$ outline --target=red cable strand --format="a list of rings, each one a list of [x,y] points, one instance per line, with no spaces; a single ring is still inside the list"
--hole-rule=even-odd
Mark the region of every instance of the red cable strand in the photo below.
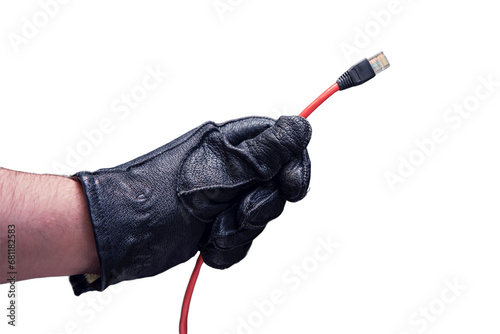
[[[193,292],[203,261],[201,254],[200,253],[197,260],[191,276],[187,286],[182,306],[180,322],[179,326],[179,330],[180,334],[187,334],[187,322],[190,303]]]
[[[332,95],[336,92],[339,91],[339,87],[337,83],[335,83],[324,92],[307,107],[298,115],[306,118],[318,107]]]

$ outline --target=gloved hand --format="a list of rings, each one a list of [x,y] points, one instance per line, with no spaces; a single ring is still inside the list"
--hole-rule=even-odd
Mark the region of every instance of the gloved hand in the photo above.
[[[192,130],[171,142],[143,156],[117,167],[90,172],[80,172],[73,176],[83,184],[88,201],[100,264],[100,276],[88,274],[70,276],[75,295],[94,290],[102,291],[110,285],[123,281],[156,275],[191,258],[199,249],[205,263],[212,267],[222,269],[227,268],[245,257],[253,239],[260,234],[268,222],[281,214],[286,201],[298,201],[306,195],[310,177],[310,161],[306,150],[311,134],[311,128],[307,120],[298,116],[284,116],[275,121],[269,118],[251,117],[234,120],[219,124],[208,122]]]

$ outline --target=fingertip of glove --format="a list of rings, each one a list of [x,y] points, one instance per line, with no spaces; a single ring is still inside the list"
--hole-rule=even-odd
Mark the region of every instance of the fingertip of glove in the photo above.
[[[247,254],[252,242],[248,243],[227,251],[219,250],[212,247],[200,247],[200,253],[205,264],[213,268],[218,269],[226,269],[241,261]]]
[[[205,252],[201,251],[201,255],[205,264],[210,267],[216,269],[222,270],[227,269],[232,266],[232,264],[228,264],[226,263],[220,264],[216,262],[212,261],[211,257],[207,255],[206,254]]]
[[[282,116],[276,121],[276,126],[281,127],[287,131],[294,140],[300,152],[306,148],[311,138],[312,134],[312,128],[309,122],[304,117],[298,116]]]

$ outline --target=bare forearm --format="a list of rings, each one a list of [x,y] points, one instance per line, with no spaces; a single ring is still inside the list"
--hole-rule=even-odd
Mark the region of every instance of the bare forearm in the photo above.
[[[97,254],[86,199],[80,185],[77,181],[61,176],[29,174],[0,168],[0,236],[1,240],[0,261],[3,274],[7,272],[7,237],[8,225],[15,225],[17,280],[40,277],[57,276],[62,276],[85,273],[99,273],[99,268]],[[4,274],[1,282],[5,282]]]

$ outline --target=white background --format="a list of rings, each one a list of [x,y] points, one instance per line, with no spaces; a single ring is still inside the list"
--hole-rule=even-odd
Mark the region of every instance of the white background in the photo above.
[[[207,120],[221,121],[249,115],[297,114],[355,62],[383,50],[391,62],[391,68],[366,85],[335,95],[309,118],[314,132],[309,148],[313,166],[310,192],[302,202],[288,205],[281,217],[271,223],[255,242],[246,259],[225,272],[203,267],[191,306],[190,333],[458,333],[499,332],[500,292],[499,194],[500,50],[498,39],[500,28],[496,3],[488,0],[464,1],[302,1],[222,0],[226,11],[216,10],[214,1],[71,1],[58,7],[45,23],[40,1],[5,1],[0,4],[0,167],[39,173],[57,173],[54,163],[65,164],[70,150],[87,149],[81,160],[69,167],[66,173],[114,166],[150,151]],[[133,281],[106,291],[74,297],[67,276],[18,282],[18,328],[6,326],[7,286],[0,286],[1,333],[176,333],[183,293],[195,259],[155,277]],[[168,77],[128,114],[114,112],[122,95],[139,89],[148,67],[168,72]],[[386,179],[387,172],[398,173],[399,157],[423,162],[391,189]],[[447,138],[424,157],[414,141],[429,139],[437,128]],[[89,147],[83,132],[96,129],[105,118],[112,122],[112,130]],[[336,240],[340,247],[320,261],[313,257],[319,238]],[[473,111],[463,120],[451,108],[463,105]],[[281,303],[268,306],[273,289],[283,292]],[[26,20],[41,26],[25,39]],[[308,274],[302,278],[289,271],[295,265]],[[480,80],[489,78],[496,83],[489,92]],[[456,295],[447,288],[450,283],[461,285]],[[15,47],[13,35],[25,40]],[[263,312],[254,303],[268,305]]]

